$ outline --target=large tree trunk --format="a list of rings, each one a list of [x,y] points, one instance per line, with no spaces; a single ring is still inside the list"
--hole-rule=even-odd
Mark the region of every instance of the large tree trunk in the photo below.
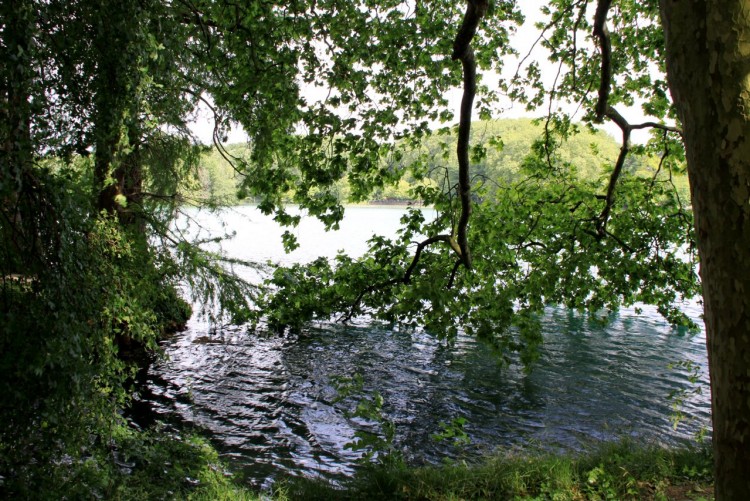
[[[683,127],[701,267],[712,399],[713,443],[715,458],[716,500],[750,500],[750,1],[706,0],[683,1],[661,0],[661,12],[665,33],[669,84]]]

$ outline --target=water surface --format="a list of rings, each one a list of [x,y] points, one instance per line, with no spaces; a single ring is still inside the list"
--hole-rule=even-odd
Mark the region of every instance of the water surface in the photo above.
[[[316,323],[298,335],[284,337],[251,332],[242,327],[216,327],[192,318],[188,330],[163,344],[169,358],[154,365],[148,375],[148,393],[144,396],[164,419],[197,426],[204,430],[235,470],[240,468],[252,483],[266,486],[281,474],[321,475],[334,478],[353,473],[359,454],[345,448],[357,429],[379,431],[377,423],[346,417],[355,400],[336,401],[335,379],[361,373],[365,381],[364,397],[377,390],[384,398],[384,416],[396,424],[395,446],[413,463],[438,462],[445,457],[476,457],[496,450],[531,446],[574,452],[604,441],[628,437],[644,441],[673,444],[688,440],[711,424],[704,334],[690,336],[673,331],[653,309],[646,306],[641,314],[625,308],[605,325],[564,309],[548,308],[542,320],[545,343],[541,358],[529,375],[515,365],[503,367],[485,346],[464,335],[449,344],[419,330],[399,330],[376,322],[345,326],[332,323]],[[244,207],[223,218],[238,236],[223,248],[234,257],[304,262],[320,255],[333,256],[341,248],[357,255],[365,250],[364,242],[373,232],[391,236],[404,209],[384,208],[349,208],[340,233],[325,233],[319,223],[305,219],[297,232],[303,247],[291,255],[284,255],[279,240],[280,230],[251,207]],[[464,416],[471,444],[459,448],[431,437],[441,430],[439,422]],[[681,410],[690,416],[675,429],[669,419],[675,414],[669,394],[689,391]],[[700,370],[700,385],[690,385],[686,368],[668,368],[679,361],[689,361]],[[198,214],[195,218],[216,229],[212,216]],[[687,310],[696,320],[700,313],[698,305],[689,304]]]

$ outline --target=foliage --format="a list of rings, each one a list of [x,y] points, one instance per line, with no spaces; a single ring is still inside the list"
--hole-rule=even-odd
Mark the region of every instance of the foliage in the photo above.
[[[370,202],[408,202],[417,200],[414,195],[420,186],[438,186],[445,190],[456,184],[458,172],[452,154],[455,149],[455,136],[451,127],[432,131],[415,147],[412,140],[402,138],[395,146],[401,153],[400,159],[390,158],[385,168],[405,171],[404,177],[373,190],[366,200]],[[500,119],[491,121],[478,121],[473,123],[472,141],[476,144],[475,162],[472,167],[477,185],[484,186],[487,192],[496,195],[502,185],[523,179],[522,163],[543,130],[543,125],[531,119]],[[243,178],[224,158],[219,150],[215,147],[202,155],[198,165],[197,182],[186,188],[184,198],[221,204],[235,204],[239,202],[238,194]],[[570,164],[578,178],[588,181],[602,182],[602,166],[610,159],[617,157],[618,147],[616,142],[602,131],[593,132],[583,129],[559,145],[558,153],[561,161]],[[658,158],[640,156],[628,159],[627,170],[642,177],[654,177],[658,168]],[[339,203],[351,203],[353,190],[346,175],[333,186],[332,192]],[[237,158],[248,160],[250,152],[247,146],[239,143],[224,147],[226,152]],[[686,175],[678,174],[673,179],[683,201],[689,198]],[[293,199],[295,190],[293,186],[282,198],[288,202]]]
[[[415,212],[407,218],[400,239],[389,243],[375,237],[370,253],[359,261],[340,256],[336,263],[315,262],[309,267],[278,271],[269,283],[271,294],[260,302],[273,325],[298,325],[313,318],[368,313],[391,321],[424,326],[439,335],[453,335],[457,325],[490,341],[499,350],[521,351],[530,362],[539,339],[532,319],[546,303],[556,302],[593,312],[639,301],[654,303],[675,324],[687,322],[674,305],[696,291],[690,213],[672,182],[672,172],[681,169],[680,147],[674,133],[655,134],[652,144],[636,149],[643,160],[620,166],[617,152],[592,135],[596,58],[587,53],[592,44],[570,45],[570,36],[589,28],[580,3],[563,2],[545,10],[554,21],[546,28],[560,44],[542,41],[561,71],[551,90],[535,65],[523,66],[500,86],[510,97],[535,107],[550,95],[550,117],[535,127],[541,138],[526,152],[511,141],[529,122],[506,125],[485,122],[483,131],[475,131],[471,154],[475,178],[472,246],[478,259],[472,271],[456,268],[450,247],[420,246],[420,259],[411,257],[417,238],[439,236],[448,243],[463,226],[455,173],[444,158],[453,146],[449,127],[430,137],[430,123],[451,121],[444,94],[459,83],[459,70],[449,53],[461,16],[460,5],[441,1],[430,6],[352,2],[227,5],[221,2],[124,2],[115,7],[122,20],[109,30],[97,30],[100,15],[92,2],[80,0],[65,12],[58,3],[29,3],[29,28],[48,43],[23,56],[46,70],[27,80],[27,96],[40,103],[55,102],[54,116],[82,115],[87,129],[70,122],[62,129],[47,126],[49,116],[28,112],[44,135],[34,138],[32,152],[46,151],[63,157],[95,150],[92,177],[100,208],[117,212],[123,222],[145,221],[162,242],[169,239],[168,220],[178,203],[197,188],[210,191],[212,202],[234,200],[229,191],[238,180],[237,198],[252,197],[282,224],[297,225],[300,216],[287,214],[282,203],[290,201],[334,228],[343,215],[340,184],[346,178],[348,199],[359,202],[403,180],[414,183],[412,197],[438,211],[435,221],[420,221]],[[206,254],[174,238],[167,245],[192,264],[186,274],[192,293],[221,302],[238,321],[256,316],[254,291],[222,271],[221,256]],[[637,75],[639,85],[655,85],[653,92],[634,90],[653,110],[665,110],[663,81],[654,81],[638,57],[660,57],[653,6],[622,5],[621,32],[647,36],[653,46],[636,54],[624,40],[614,43],[627,57],[616,62],[615,73]],[[512,3],[498,3],[482,21],[473,51],[481,71],[501,71],[504,56],[515,53],[507,41],[522,17]],[[232,167],[196,169],[197,147],[191,143],[184,124],[200,102],[213,111],[216,152]],[[225,148],[220,141],[233,121],[240,124],[251,139],[248,147]],[[578,126],[562,109],[553,109],[554,98],[582,104],[584,123]],[[498,94],[480,85],[480,118],[490,118]],[[323,100],[308,99],[302,84],[328,92]],[[632,98],[615,89],[609,102],[613,106]],[[94,35],[91,45],[73,42],[84,32]],[[43,91],[50,85],[61,98],[56,101]],[[650,21],[644,28],[634,28],[638,17]],[[126,57],[112,57],[112,48],[121,48]],[[284,242],[291,249],[297,244],[289,233]],[[75,68],[89,79],[80,83]]]
[[[24,478],[9,477],[0,486],[0,493],[7,498],[14,497],[28,499],[81,499],[98,498],[122,500],[162,499],[217,500],[253,500],[261,498],[258,494],[238,486],[220,461],[217,452],[204,440],[196,436],[183,436],[164,430],[145,432],[138,432],[126,426],[119,426],[112,429],[112,433],[105,441],[87,444],[82,455],[78,457],[73,456],[50,464],[45,468],[45,475],[34,479],[33,483]]]
[[[448,423],[442,421],[438,424],[442,429],[442,431],[433,435],[436,440],[452,440],[455,445],[466,445],[470,443],[471,439],[464,429],[466,423],[466,419],[462,417],[454,418]]]
[[[687,374],[687,379],[691,385],[689,388],[678,390],[671,390],[668,397],[672,404],[673,413],[670,419],[675,430],[682,421],[693,419],[690,415],[685,413],[685,404],[693,396],[703,394],[704,386],[701,380],[701,369],[700,365],[690,360],[682,360],[668,365],[668,369],[673,370],[678,370]],[[702,429],[696,438],[700,440],[706,431]]]
[[[134,375],[137,363],[144,363],[142,346],[155,352],[157,339],[165,329],[175,328],[189,317],[189,306],[175,295],[176,276],[159,263],[171,258],[154,252],[122,228],[114,218],[82,219],[83,193],[62,176],[39,175],[37,191],[48,203],[46,218],[37,221],[44,229],[54,234],[56,245],[49,256],[31,256],[43,263],[35,274],[3,275],[0,305],[3,321],[0,325],[0,370],[3,374],[0,443],[0,462],[3,476],[11,483],[16,478],[35,483],[51,464],[69,454],[76,458],[92,436],[106,437],[120,420],[118,412],[128,400],[130,390],[123,384]]]
[[[473,197],[469,222],[473,263],[465,259],[462,244],[455,245],[465,227],[467,213],[452,156],[456,128],[444,128],[431,135],[420,129],[409,131],[379,163],[415,182],[412,195],[426,206],[436,208],[437,218],[428,221],[418,209],[405,216],[399,237],[392,242],[373,235],[367,255],[356,259],[341,255],[332,262],[321,260],[276,271],[267,283],[268,292],[261,302],[272,326],[297,328],[307,320],[336,317],[346,321],[360,314],[427,330],[439,336],[454,336],[459,328],[487,341],[503,357],[518,351],[524,364],[533,362],[541,338],[535,318],[546,304],[560,304],[596,315],[601,311],[640,302],[654,304],[674,326],[697,327],[678,309],[682,301],[700,293],[692,215],[686,197],[683,152],[678,129],[661,121],[672,118],[664,80],[652,75],[648,61],[663,65],[663,47],[653,2],[644,4],[618,3],[618,37],[611,44],[616,56],[609,81],[600,80],[599,47],[586,15],[587,2],[563,2],[541,8],[549,23],[539,23],[541,45],[558,72],[552,83],[533,57],[520,58],[515,74],[502,76],[500,87],[510,98],[535,110],[546,104],[546,118],[535,123],[538,139],[526,148],[508,140],[508,155],[504,155],[505,140],[532,126],[529,121],[484,123],[484,132],[478,126],[471,143]],[[646,113],[656,114],[656,121],[631,125],[614,107],[633,104],[639,98]],[[593,128],[606,117],[624,132],[620,149],[602,141]],[[500,5],[483,29],[489,31],[499,19],[515,20],[511,5]],[[653,128],[652,138],[646,145],[630,145],[630,132],[635,128]],[[497,95],[484,89],[479,118],[490,117]],[[355,201],[360,192],[356,183],[351,186]],[[478,45],[486,44],[485,31],[478,38]],[[610,107],[600,114],[600,101]]]
[[[353,411],[345,410],[344,415],[349,419],[359,419],[371,423],[376,423],[381,433],[364,429],[358,429],[355,433],[354,441],[347,443],[343,447],[355,451],[362,451],[361,462],[366,464],[375,457],[381,462],[393,461],[397,454],[393,449],[393,443],[395,435],[395,423],[385,418],[383,411],[384,400],[381,394],[376,391],[369,396],[364,395],[364,380],[361,374],[357,373],[352,377],[340,377],[335,379],[335,386],[337,393],[334,403],[350,400],[357,398]]]
[[[362,314],[411,326],[423,326],[438,336],[454,336],[459,328],[489,342],[501,354],[519,351],[524,362],[532,362],[541,339],[535,317],[548,304],[560,304],[593,314],[640,302],[658,305],[660,312],[674,324],[695,327],[678,309],[681,301],[699,294],[699,284],[695,272],[692,216],[669,178],[635,176],[620,181],[623,193],[613,204],[605,234],[599,233],[602,207],[597,198],[603,184],[599,180],[580,180],[573,165],[542,151],[528,155],[522,167],[527,176],[516,182],[496,187],[490,196],[479,190],[472,217],[473,239],[474,268],[470,272],[457,269],[451,248],[437,247],[422,251],[416,263],[413,248],[423,235],[434,235],[455,224],[453,201],[437,191],[420,192],[438,210],[436,219],[427,222],[424,210],[412,209],[403,219],[399,238],[392,242],[374,235],[368,253],[356,260],[340,254],[332,264],[321,258],[309,264],[277,269],[268,283],[272,292],[263,304],[273,325],[298,327],[304,321],[338,315],[345,319]]]
[[[544,135],[545,123],[528,118],[508,119],[502,118],[490,121],[475,121],[472,125],[471,142],[474,146],[472,168],[475,184],[491,192],[513,182],[517,182],[524,178],[523,163],[532,150],[532,146]],[[602,167],[617,157],[619,145],[604,131],[591,131],[578,123],[568,137],[559,139],[554,151],[560,161],[570,166],[576,178],[588,181],[602,182]],[[453,157],[456,146],[455,127],[445,127],[433,131],[417,148],[410,148],[404,143],[404,155],[399,164],[415,170],[406,175],[410,178],[427,176],[446,190],[456,184],[457,168]],[[652,158],[637,156],[629,160],[628,171],[648,177],[652,176],[656,169]],[[681,176],[683,182],[687,181]]]

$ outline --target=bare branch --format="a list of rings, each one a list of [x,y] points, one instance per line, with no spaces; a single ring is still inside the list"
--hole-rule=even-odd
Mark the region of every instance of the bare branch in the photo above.
[[[212,133],[212,141],[217,150],[222,157],[238,175],[246,176],[245,172],[238,168],[235,162],[241,160],[237,157],[231,155],[221,143],[220,130],[220,126],[222,119],[221,115],[217,109],[201,94],[194,91],[188,88],[182,88],[183,91],[192,95],[203,103],[212,112],[214,121],[214,127]]]
[[[673,132],[678,134],[682,136],[683,132],[680,128],[654,122],[645,122],[639,124],[629,125],[631,130],[638,130],[647,128],[651,128],[668,132]]]
[[[449,280],[446,286],[447,289],[451,289],[453,286],[457,272],[459,268],[462,264],[462,260],[458,259],[455,263],[452,270],[450,275]]]
[[[652,122],[646,122],[632,126],[617,110],[612,107],[608,107],[605,116],[617,125],[622,132],[622,137],[621,148],[613,171],[610,177],[606,195],[601,199],[605,200],[605,205],[597,221],[597,233],[600,239],[609,234],[606,230],[606,228],[614,201],[615,189],[622,172],[626,158],[630,150],[630,138],[632,130],[648,128],[653,128],[664,131],[664,133],[671,132],[682,134],[680,128]]]
[[[613,171],[608,184],[606,196],[604,198],[605,202],[605,206],[597,220],[597,234],[600,239],[607,235],[606,227],[610,216],[614,200],[615,189],[623,168],[630,146],[630,138],[631,128],[629,124],[622,115],[613,108],[609,107],[606,114],[608,118],[618,125],[622,132],[622,139],[621,148]]]
[[[347,323],[354,317],[356,310],[360,305],[365,295],[379,290],[383,290],[403,282],[403,278],[395,278],[387,281],[369,286],[360,291],[346,313],[341,315],[338,320],[343,323]]]
[[[434,243],[441,242],[447,243],[457,254],[460,260],[462,258],[460,246],[452,236],[443,234],[431,237],[419,243],[415,252],[415,254],[411,263],[404,274],[402,281],[405,284],[410,283],[412,274],[418,263],[424,248]]]
[[[617,243],[621,246],[621,248],[628,252],[628,253],[633,254],[635,253],[635,250],[621,239],[615,235],[608,231],[606,231],[606,235],[611,238]]]

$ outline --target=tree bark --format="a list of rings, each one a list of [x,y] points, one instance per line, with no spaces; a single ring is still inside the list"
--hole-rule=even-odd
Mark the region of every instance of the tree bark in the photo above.
[[[681,1],[661,0],[661,13],[665,36],[669,85],[683,128],[701,268],[712,401],[713,441],[715,460],[715,495],[717,500],[750,500],[750,1],[706,0]]]

